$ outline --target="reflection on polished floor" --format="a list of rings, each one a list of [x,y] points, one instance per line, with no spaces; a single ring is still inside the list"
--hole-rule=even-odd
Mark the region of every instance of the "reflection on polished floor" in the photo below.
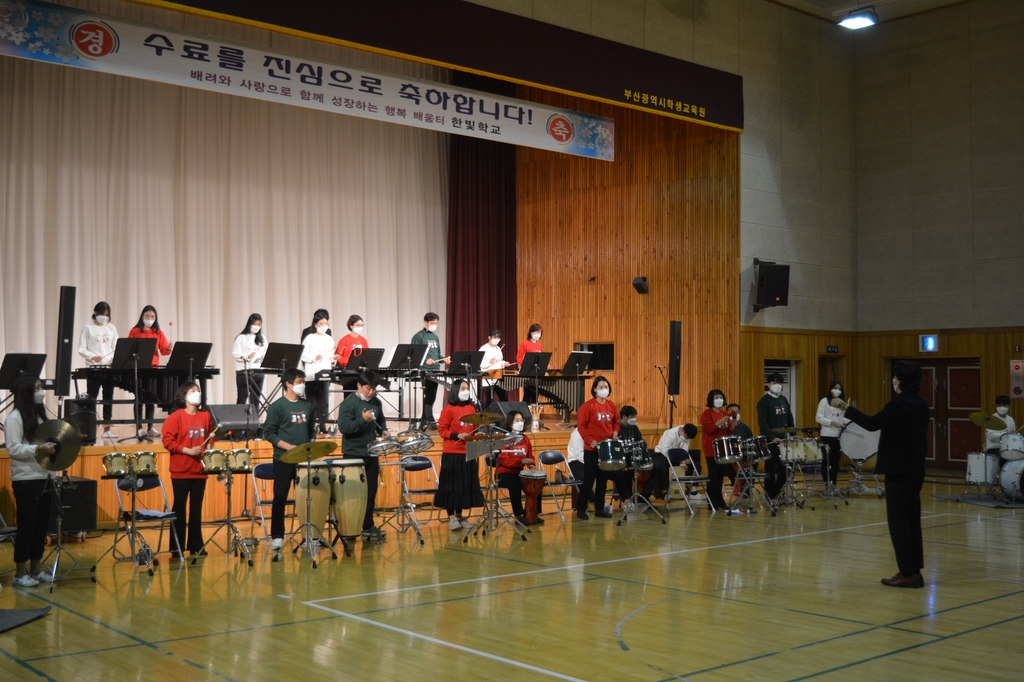
[[[2,679],[103,680],[408,680],[429,677],[450,680],[512,679],[719,680],[926,680],[1019,679],[1024,665],[1024,550],[1024,514],[935,499],[932,494],[956,493],[964,487],[926,484],[923,495],[927,587],[915,590],[884,587],[878,580],[896,572],[881,500],[874,496],[855,497],[837,510],[819,500],[816,511],[786,507],[774,518],[764,513],[737,516],[673,513],[664,526],[651,514],[616,527],[615,519],[569,520],[551,516],[522,543],[508,528],[462,543],[463,535],[435,522],[424,527],[425,546],[392,530],[383,546],[359,543],[352,557],[322,555],[317,569],[300,553],[272,563],[265,545],[256,550],[253,569],[215,550],[195,566],[162,558],[153,578],[127,564],[100,563],[95,585],[81,572],[49,591],[13,588],[5,575],[0,608],[54,607],[45,618],[0,635]],[[86,567],[110,545],[110,534],[70,548]],[[0,545],[0,568],[10,567],[12,545]]]

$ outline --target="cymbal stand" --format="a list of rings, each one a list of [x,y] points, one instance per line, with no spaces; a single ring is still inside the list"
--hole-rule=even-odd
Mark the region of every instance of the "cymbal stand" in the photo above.
[[[520,526],[528,533],[532,532],[517,519],[503,508],[500,502],[497,483],[493,474],[493,468],[488,461],[494,454],[494,429],[484,425],[487,430],[487,454],[484,458],[487,471],[487,492],[484,509],[482,513],[463,539],[463,543],[468,543],[470,535],[476,536],[479,531],[485,537],[489,529],[493,534],[502,525],[509,525],[525,542],[527,538]]]
[[[786,470],[786,480],[775,499],[771,503],[772,515],[775,516],[778,508],[785,504],[794,504],[802,510],[808,502],[808,500],[795,484],[795,472],[800,469],[800,460],[788,460],[781,462]],[[795,439],[787,436],[786,443],[787,445]],[[813,512],[815,508],[812,502],[811,508]]]
[[[622,503],[622,513],[616,525],[621,526],[623,520],[626,520],[629,513],[633,513],[637,515],[641,515],[649,509],[661,520],[663,524],[667,523],[665,518],[641,492],[639,486],[639,466],[641,459],[635,452],[632,457],[633,461],[633,486],[634,492],[627,500]],[[641,503],[646,506],[640,506]]]
[[[230,551],[235,557],[244,558],[250,568],[254,565],[250,554],[250,550],[237,526],[232,522],[232,493],[234,473],[229,468],[224,474],[224,480],[227,502],[227,513],[224,520],[218,524],[201,548],[198,554],[192,558],[191,564],[196,565],[198,559],[209,545],[213,544],[226,553]],[[214,538],[224,528],[229,540],[227,548],[221,548]]]
[[[129,482],[131,503],[130,515],[127,520],[119,519],[119,523],[115,528],[115,533],[113,543],[94,563],[90,570],[94,575],[98,565],[107,554],[112,554],[115,561],[122,561],[131,560],[135,566],[146,566],[148,575],[154,576],[153,567],[160,564],[142,534],[136,527],[138,476],[136,472],[129,470],[123,479]],[[130,555],[119,554],[117,550],[118,543],[125,537],[129,539]],[[124,534],[119,538],[118,531],[122,520],[125,524]],[[172,528],[170,537],[174,544],[178,543],[177,535]],[[182,549],[179,545],[176,551],[183,556]],[[96,582],[95,574],[91,581]]]
[[[831,500],[836,510],[838,509],[838,500],[842,499],[846,505],[849,505],[845,492],[839,489],[831,480],[831,463],[829,449],[828,445],[820,444],[822,455],[822,463],[825,479],[823,483],[814,487],[810,494],[820,496],[826,500]]]
[[[72,489],[76,487],[69,479],[66,470],[49,479],[53,486],[56,495],[57,513],[56,519],[57,529],[56,543],[54,548],[42,563],[44,564],[53,556],[53,563],[50,570],[50,593],[53,592],[54,584],[68,573],[75,570],[86,570],[69,552],[66,556],[72,564],[61,574],[60,567],[61,556],[68,551],[63,547],[62,528],[62,522],[64,511],[64,488]]]

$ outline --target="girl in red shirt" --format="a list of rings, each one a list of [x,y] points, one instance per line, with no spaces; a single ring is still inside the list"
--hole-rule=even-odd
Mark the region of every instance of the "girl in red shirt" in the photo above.
[[[527,338],[522,341],[519,346],[516,357],[516,363],[521,370],[525,354],[531,352],[543,352],[543,348],[539,342],[542,335],[542,326],[538,323],[533,323],[528,330]],[[523,388],[523,401],[529,405],[537,402],[537,397],[532,384],[529,384]]]
[[[709,481],[707,487],[709,502],[715,509],[723,510],[728,508],[722,494],[722,487],[727,468],[731,475],[731,465],[717,463],[714,456],[713,445],[714,440],[731,436],[736,424],[725,408],[726,402],[724,393],[716,388],[708,393],[706,404],[707,408],[701,415],[700,420],[702,431],[702,448],[707,465]]]
[[[199,386],[193,382],[186,382],[177,389],[174,400],[176,410],[164,421],[162,441],[171,457],[170,461],[173,495],[172,509],[176,515],[174,526],[178,542],[179,558],[181,549],[187,549],[191,556],[200,553],[204,555],[202,531],[202,507],[207,479],[201,458],[204,450],[204,442],[214,429],[210,413],[198,407],[203,403]],[[186,506],[188,513],[186,538]]]
[[[524,519],[523,494],[520,473],[526,466],[531,466],[536,463],[533,456],[532,445],[528,436],[524,435],[525,419],[523,414],[516,410],[508,412],[503,428],[511,432],[522,434],[524,439],[518,444],[506,449],[502,449],[498,456],[497,471],[497,481],[499,486],[508,490],[510,504],[514,515],[521,524],[528,525]],[[538,501],[538,513],[540,513],[540,505],[542,497]],[[543,524],[542,518],[538,523]]]
[[[365,349],[369,347],[368,340],[363,336],[365,328],[365,324],[362,317],[356,315],[352,315],[348,318],[347,325],[349,333],[340,339],[336,349],[336,354],[338,357],[338,363],[340,367],[344,368],[348,362],[354,349]]]
[[[475,507],[483,507],[485,503],[481,490],[477,461],[467,462],[465,438],[474,430],[474,426],[462,424],[461,418],[479,411],[478,407],[471,399],[469,384],[466,380],[458,380],[449,391],[448,400],[438,420],[438,433],[443,440],[441,464],[434,506],[448,510],[451,530],[467,529],[472,526],[463,515],[463,510]]]
[[[156,346],[151,367],[158,367],[161,355],[170,355],[173,347],[160,328],[156,309],[151,305],[146,305],[143,309],[138,322],[129,332],[129,338],[156,338]],[[154,438],[160,437],[160,433],[153,429],[153,422],[155,411],[155,398],[150,392],[144,392],[139,398],[145,405],[146,420],[148,428],[145,432],[140,428],[138,435],[139,440],[145,437]],[[141,423],[141,414],[135,414],[136,422]]]
[[[601,441],[618,438],[619,417],[616,405],[608,399],[611,392],[610,382],[603,376],[596,376],[593,381],[591,389],[592,398],[579,407],[577,428],[584,441],[584,475],[580,491],[589,491],[596,481],[595,508],[595,515],[599,517],[610,518],[611,514],[604,510],[607,483],[612,477],[612,473],[601,470],[598,465],[598,445]],[[584,520],[590,519],[587,509],[588,495],[581,492],[577,498],[577,517]]]

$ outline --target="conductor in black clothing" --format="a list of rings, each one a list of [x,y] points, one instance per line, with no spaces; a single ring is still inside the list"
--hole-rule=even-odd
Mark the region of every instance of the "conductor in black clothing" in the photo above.
[[[870,431],[881,430],[875,472],[885,475],[885,492],[888,526],[897,561],[898,573],[890,578],[884,578],[880,581],[887,586],[917,588],[924,587],[924,580],[920,571],[923,567],[923,549],[920,492],[924,481],[926,450],[926,433],[930,416],[928,404],[919,394],[921,379],[921,368],[916,362],[898,361],[893,369],[893,387],[896,395],[878,414],[871,416],[862,413],[837,398],[832,401],[833,407],[846,410],[844,417]]]

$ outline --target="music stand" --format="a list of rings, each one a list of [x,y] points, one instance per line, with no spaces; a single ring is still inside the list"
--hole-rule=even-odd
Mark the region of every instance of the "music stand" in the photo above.
[[[111,369],[122,370],[133,369],[133,383],[135,426],[136,431],[134,438],[138,441],[153,442],[148,438],[141,438],[137,435],[141,430],[142,417],[141,412],[141,393],[138,369],[140,358],[146,358],[147,363],[145,367],[152,367],[152,359],[156,350],[156,338],[118,338],[111,364]],[[131,436],[121,440],[132,440]]]
[[[593,353],[589,351],[572,351],[569,355],[561,371],[562,375],[578,375],[587,370]]]
[[[381,348],[354,348],[347,362],[345,369],[349,370],[360,371],[367,369],[373,370],[377,370],[384,355],[385,349]]]
[[[534,390],[534,398],[537,403],[540,404],[539,383],[539,378],[546,374],[552,353],[548,352],[529,352],[524,355],[522,364],[520,368],[519,375],[533,378]]]
[[[0,412],[5,410],[9,402],[13,402],[16,385],[18,378],[23,375],[27,375],[39,378],[48,355],[44,354],[18,353],[7,353],[0,368],[0,390],[8,390],[11,394],[0,403]],[[4,430],[1,425],[0,430]]]
[[[390,369],[411,371],[413,369],[418,369],[421,365],[425,363],[426,357],[429,347],[427,344],[398,344],[393,353],[388,368]]]
[[[212,343],[178,341],[174,346],[165,368],[176,370],[188,370],[188,381],[194,381],[194,366],[205,367],[212,347]]]
[[[477,373],[484,357],[484,351],[456,351],[452,356],[451,362],[447,370],[447,374],[451,376],[470,376]]]
[[[281,373],[278,384],[260,407],[260,414],[264,413],[274,401],[278,393],[284,393],[283,373],[290,368],[298,368],[303,350],[303,344],[290,344],[275,342],[269,342],[262,363],[263,367],[281,367]],[[251,374],[252,368],[245,370]]]

